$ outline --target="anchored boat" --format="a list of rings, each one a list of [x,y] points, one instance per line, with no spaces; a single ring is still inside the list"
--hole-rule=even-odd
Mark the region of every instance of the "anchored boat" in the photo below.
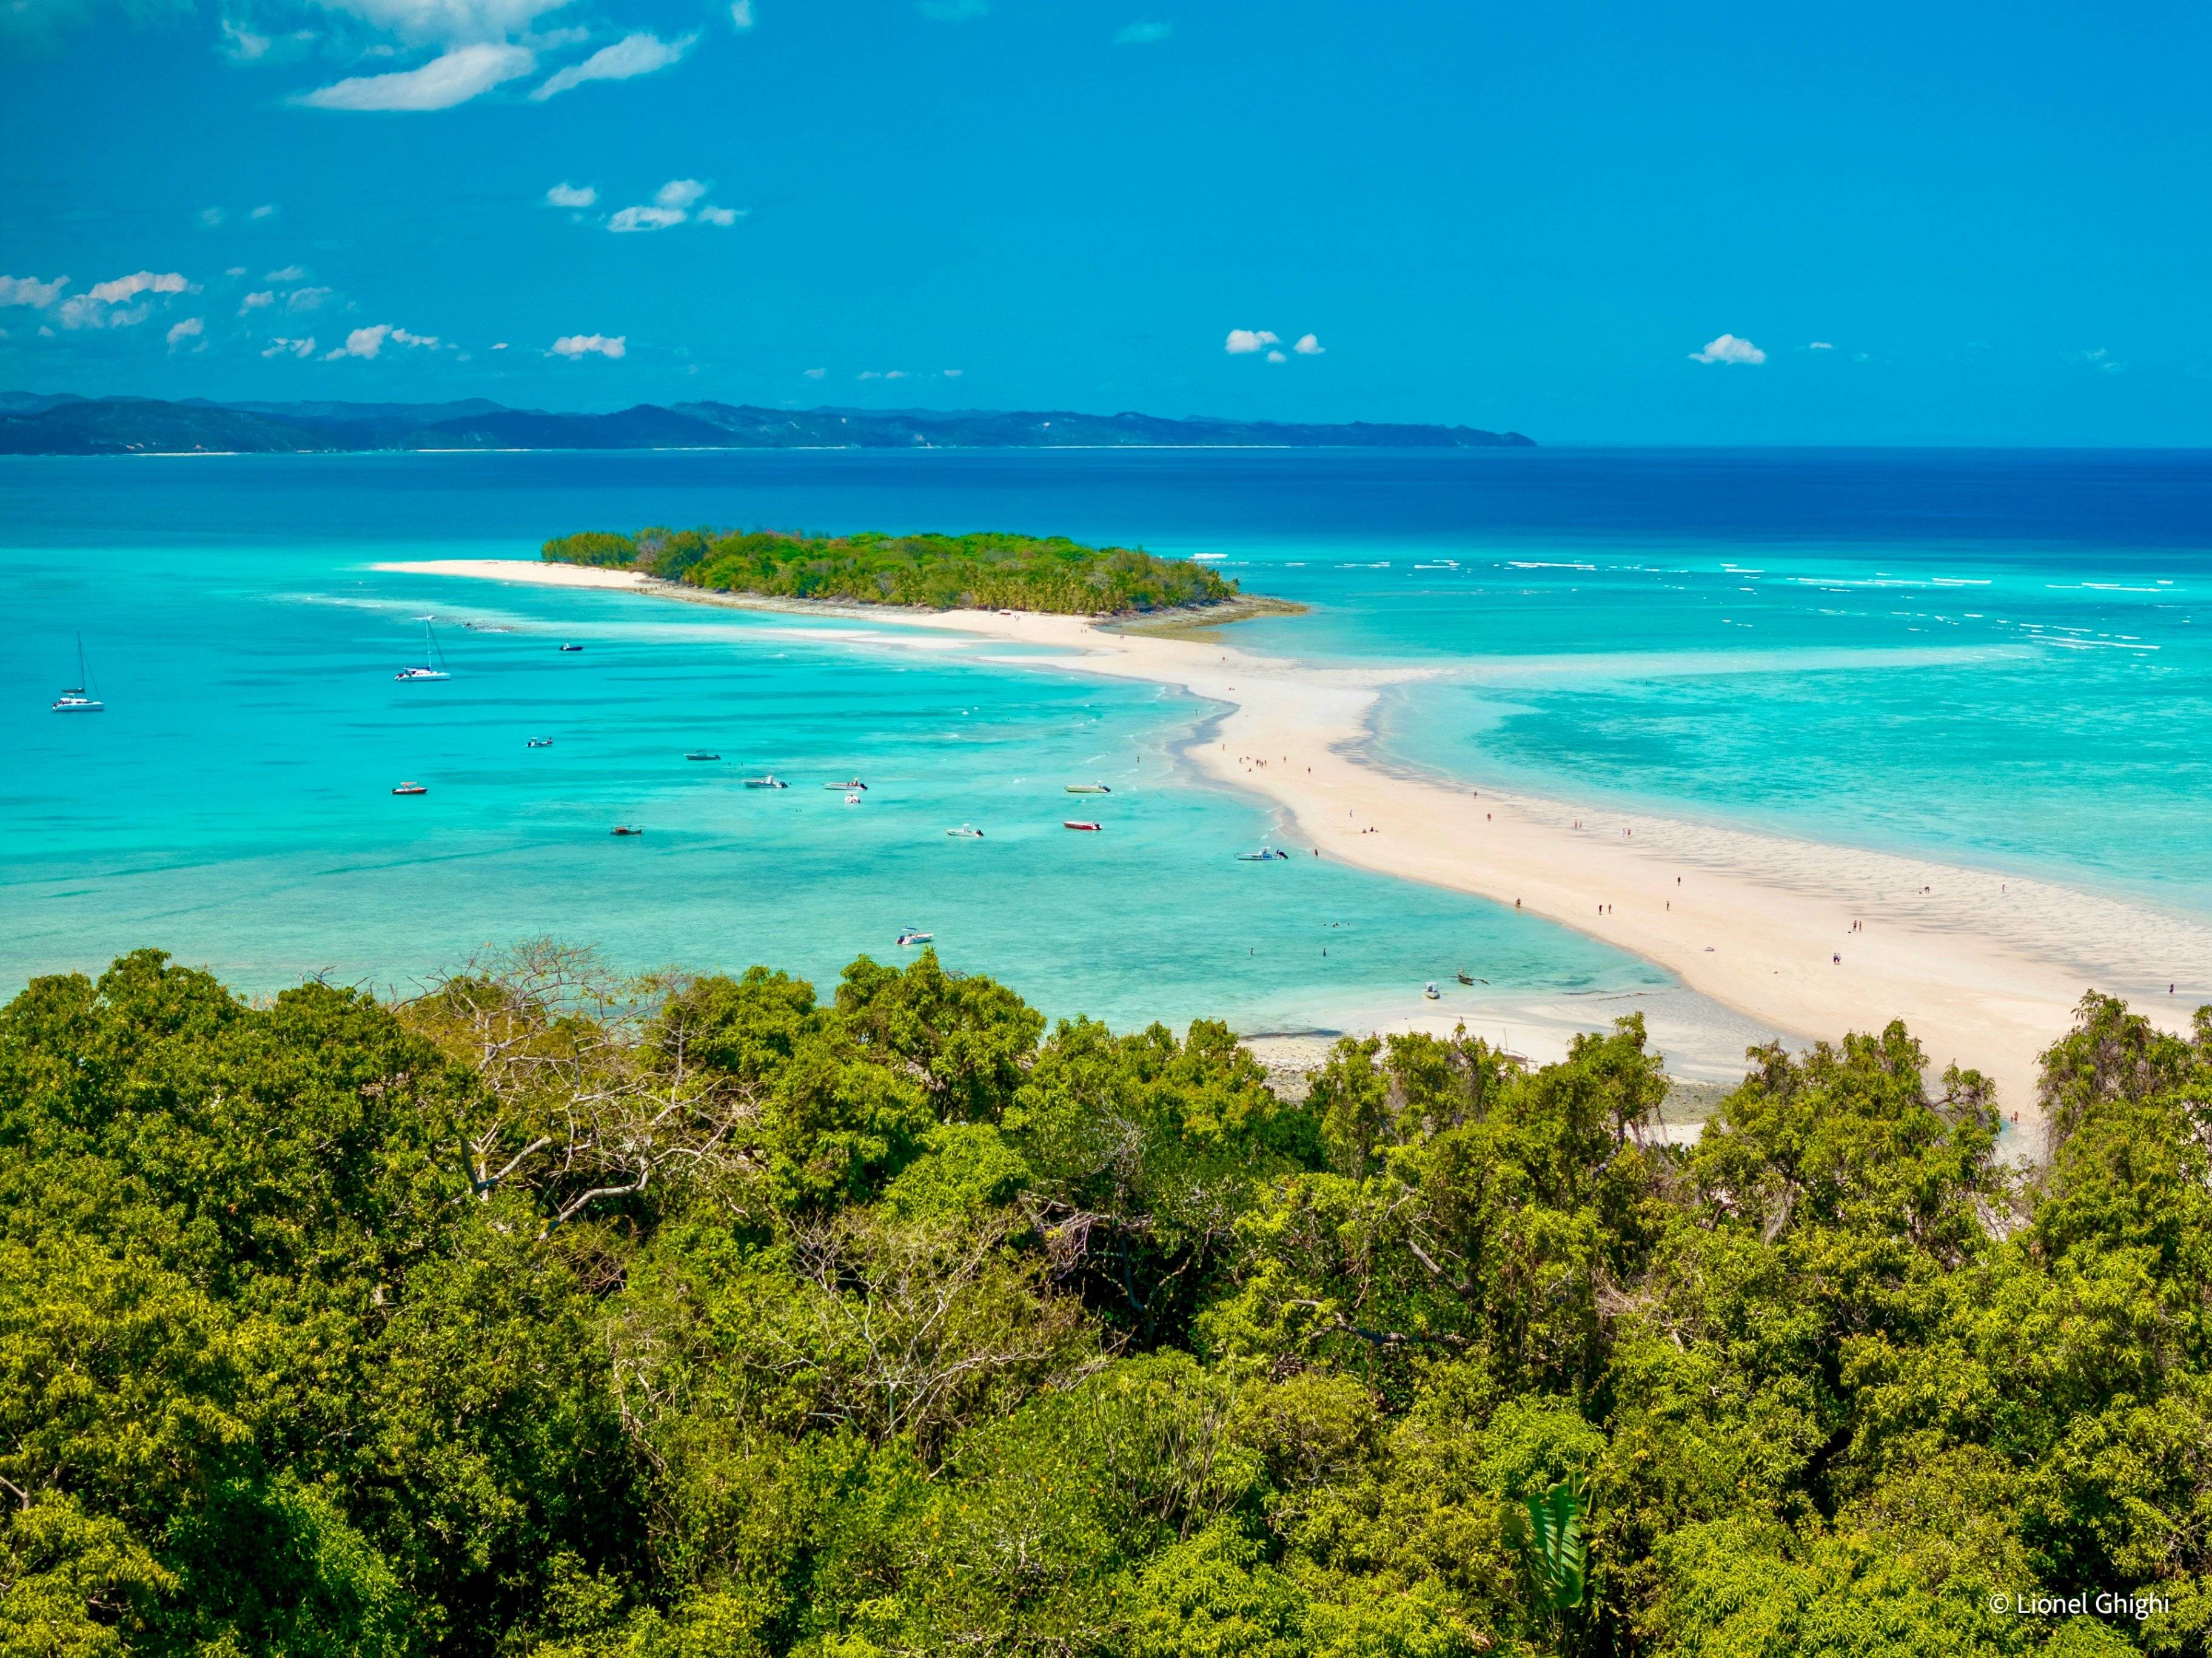
[[[86,667],[81,633],[76,640],[79,668],[77,686],[64,689],[51,705],[52,711],[67,713],[104,712],[104,703],[86,689],[91,683]]]
[[[744,781],[744,787],[757,789],[784,789],[788,787],[788,784],[774,777],[770,773],[757,778],[746,778]]]
[[[927,944],[933,942],[933,932],[910,928],[902,929],[896,940],[897,947],[906,947]]]
[[[422,617],[425,632],[425,660],[422,665],[404,668],[394,675],[397,681],[444,681],[451,677],[431,626],[431,617]]]
[[[1239,861],[1265,861],[1288,860],[1289,855],[1286,852],[1264,846],[1255,851],[1236,854]]]
[[[945,832],[948,836],[953,838],[985,838],[984,831],[963,823],[960,827]]]
[[[392,789],[391,793],[396,796],[416,796],[427,794],[427,786],[419,782],[410,780],[404,781]]]
[[[1111,794],[1111,787],[1101,782],[1066,786],[1065,792],[1073,794]]]
[[[1063,820],[1063,827],[1071,830],[1091,832],[1103,832],[1103,823],[1092,820]]]

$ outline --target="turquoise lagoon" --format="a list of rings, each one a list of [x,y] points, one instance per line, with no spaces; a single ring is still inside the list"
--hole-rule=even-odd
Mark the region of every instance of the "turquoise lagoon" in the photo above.
[[[1364,1010],[1418,1010],[1420,981],[1476,972],[1498,997],[1615,999],[1664,987],[1655,971],[1564,928],[1311,859],[1255,866],[1233,854],[1281,831],[1261,806],[1195,784],[1174,758],[1207,715],[1185,697],[850,639],[805,620],[373,571],[377,562],[531,555],[549,534],[654,521],[860,529],[1012,527],[1218,555],[1252,588],[1306,599],[1313,614],[1240,627],[1239,641],[1287,653],[1435,669],[1389,703],[1375,740],[1386,760],[1553,793],[2025,870],[2189,909],[2212,908],[2212,837],[2204,834],[2212,467],[2198,455],[1534,452],[1419,455],[1249,452],[527,455],[15,460],[0,463],[9,763],[0,786],[14,833],[0,863],[0,981],[82,967],[149,942],[262,990],[312,974],[398,986],[484,946],[543,932],[598,944],[626,966],[781,964],[825,981],[855,953],[890,957],[901,926],[929,927],[951,965],[1000,975],[1049,1011],[1132,1022],[1219,1012],[1246,1029],[1341,1023]],[[109,712],[93,719],[48,715],[82,629]],[[1109,781],[1104,835],[1068,835],[1066,781]],[[454,677],[399,684],[433,612]],[[871,785],[860,807],[821,784],[857,774]],[[738,780],[770,769],[795,786],[750,792]]]

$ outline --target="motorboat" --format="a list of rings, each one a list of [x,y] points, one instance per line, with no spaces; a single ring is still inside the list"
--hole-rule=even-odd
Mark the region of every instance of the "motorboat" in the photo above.
[[[64,713],[94,713],[104,711],[104,703],[87,689],[90,683],[86,668],[81,633],[76,641],[79,663],[78,684],[62,690],[51,705],[52,711]]]
[[[1063,827],[1071,830],[1091,832],[1103,832],[1103,823],[1091,820],[1063,820]]]
[[[615,836],[632,836],[641,835],[644,832],[641,828],[618,824],[611,830],[611,834]]]
[[[421,665],[404,668],[394,674],[395,680],[402,682],[422,681],[444,681],[450,678],[450,672],[434,637],[430,616],[422,617],[425,632],[425,661]]]
[[[1425,986],[1423,993],[1426,999],[1436,1000],[1440,999],[1441,993],[1437,984],[1433,981],[1429,981]]]
[[[718,752],[702,751],[687,751],[684,757],[690,762],[714,762],[720,760],[721,756]]]
[[[574,643],[565,642],[557,647],[560,652],[571,653],[582,652],[585,647],[581,645]]]
[[[390,791],[394,796],[416,796],[428,794],[427,786],[416,781],[409,780],[402,782]]]
[[[1099,781],[1089,784],[1065,786],[1065,792],[1073,794],[1111,794],[1111,787]]]
[[[552,746],[554,739],[549,737],[529,738],[526,746],[533,750]]]
[[[1239,861],[1265,861],[1288,860],[1289,855],[1286,852],[1264,846],[1255,851],[1236,854]]]
[[[833,790],[841,789],[850,791],[865,792],[868,786],[856,778],[841,782],[830,782],[823,785],[824,788]]]
[[[901,931],[896,940],[896,947],[908,947],[933,943],[934,936],[933,932],[912,928],[905,928]]]
[[[1477,984],[1488,985],[1490,981],[1462,972],[1456,975],[1458,981],[1464,986],[1473,986]]]
[[[985,832],[964,823],[960,827],[945,832],[948,836],[953,838],[969,838],[977,839],[985,838]]]
[[[848,792],[844,797],[844,804],[848,806],[856,806],[862,803],[862,795],[857,792]]]
[[[787,789],[789,784],[775,778],[771,773],[757,778],[744,779],[744,786],[753,789]]]

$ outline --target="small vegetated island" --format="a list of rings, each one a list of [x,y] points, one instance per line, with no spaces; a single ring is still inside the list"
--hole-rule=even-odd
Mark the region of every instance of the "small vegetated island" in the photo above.
[[[1231,604],[1240,598],[1237,584],[1194,562],[1158,557],[1136,549],[1086,546],[1065,537],[1006,533],[815,536],[785,531],[647,529],[633,535],[591,531],[555,538],[542,549],[546,561],[629,570],[711,591],[793,599],[921,607],[1000,609],[1087,616],[1113,616]],[[1260,600],[1272,609],[1297,607]]]

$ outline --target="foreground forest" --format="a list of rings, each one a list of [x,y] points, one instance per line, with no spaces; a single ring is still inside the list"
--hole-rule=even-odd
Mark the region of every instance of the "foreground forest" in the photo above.
[[[2021,1173],[1996,1163],[1996,1104],[1972,1072],[1929,1081],[1902,1027],[1796,1058],[1764,1049],[1694,1148],[1662,1148],[1650,1133],[1666,1085],[1635,1020],[1528,1075],[1476,1040],[1341,1042],[1303,1100],[1280,1096],[1222,1025],[1126,1034],[1043,1018],[988,980],[854,962],[829,1001],[782,974],[617,981],[586,955],[538,944],[477,965],[402,1006],[315,982],[256,1005],[152,951],[28,986],[0,1016],[0,1653],[605,1658],[962,1654],[1441,1658],[1490,1652],[1738,1655],[2204,1653],[2212,1618],[2211,1009],[2185,1042],[2094,995],[2046,1055],[2047,1162]]]
[[[1236,596],[1237,586],[1200,563],[1155,557],[1139,550],[1086,547],[1070,539],[1002,533],[889,535],[872,532],[832,537],[762,530],[751,531],[650,528],[632,535],[586,531],[548,541],[542,550],[544,560],[627,569],[710,590],[785,598],[925,607],[1005,609],[1094,616],[1222,603]]]

